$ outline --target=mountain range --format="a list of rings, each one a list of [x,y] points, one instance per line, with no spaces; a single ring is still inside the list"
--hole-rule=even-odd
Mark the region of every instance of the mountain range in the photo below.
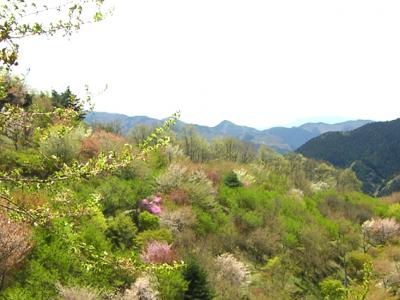
[[[266,145],[281,153],[291,152],[295,150],[308,141],[324,133],[334,131],[349,131],[355,129],[372,122],[369,120],[359,120],[343,122],[335,124],[319,123],[307,123],[297,127],[275,127],[264,130],[260,130],[250,127],[237,125],[229,121],[225,120],[216,126],[212,127],[193,124],[187,124],[179,120],[173,129],[179,133],[185,126],[190,125],[202,136],[209,141],[219,137],[232,137],[259,145]],[[86,117],[86,122],[90,124],[101,123],[117,123],[121,128],[122,133],[125,134],[134,127],[140,124],[152,126],[161,124],[163,120],[156,119],[145,116],[128,116],[121,114],[102,112],[91,112]]]
[[[363,191],[371,195],[380,196],[388,195],[395,191],[400,191],[400,118],[392,121],[371,123],[349,132],[329,132],[321,135],[309,141],[300,147],[297,151],[307,157],[327,161],[335,166],[344,168],[351,167],[363,183]]]

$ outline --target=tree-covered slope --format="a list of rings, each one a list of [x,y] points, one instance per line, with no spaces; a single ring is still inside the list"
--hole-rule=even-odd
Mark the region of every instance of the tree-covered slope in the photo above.
[[[324,134],[311,140],[299,148],[298,152],[308,157],[327,161],[338,167],[352,167],[364,184],[363,190],[371,194],[387,193],[397,186],[392,180],[396,176],[400,174],[400,119],[387,122],[380,122],[368,124],[350,132],[332,132]],[[386,186],[390,181],[392,188]]]
[[[370,299],[398,299],[399,295],[400,208],[398,195],[379,200],[359,192],[360,183],[351,169],[338,169],[329,164],[310,159],[295,153],[281,155],[264,146],[259,148],[233,138],[222,138],[209,142],[191,128],[183,127],[183,134],[165,138],[170,133],[168,122],[148,137],[138,135],[132,140],[113,126],[89,126],[82,122],[81,106],[59,99],[64,93],[39,93],[26,90],[25,94],[15,95],[15,86],[24,87],[22,82],[8,76],[0,79],[0,86],[6,93],[5,100],[19,96],[18,102],[8,102],[0,114],[0,299],[13,300],[78,299],[101,300],[142,299],[177,300],[196,299],[210,300],[241,299],[267,300],[272,299],[335,299],[339,300]],[[220,131],[241,136],[244,132],[229,122],[222,122]]]

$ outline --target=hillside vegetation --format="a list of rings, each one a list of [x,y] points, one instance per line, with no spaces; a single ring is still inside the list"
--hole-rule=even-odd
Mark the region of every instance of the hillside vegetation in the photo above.
[[[363,191],[372,195],[388,195],[395,191],[400,191],[400,119],[387,122],[379,122],[366,125],[348,133],[334,132],[325,134],[310,141],[298,149],[298,152],[308,157],[329,162],[338,167],[344,168],[351,167],[363,183]]]
[[[400,196],[396,194],[381,200],[360,193],[361,184],[351,169],[338,169],[293,153],[283,156],[265,147],[256,150],[253,146],[231,138],[222,138],[210,144],[189,128],[182,137],[165,138],[171,134],[166,126],[156,132],[160,140],[148,139],[144,131],[135,131],[125,138],[112,125],[100,124],[92,128],[82,122],[83,112],[79,101],[71,92],[35,93],[27,89],[20,80],[4,75],[0,85],[6,92],[2,100],[0,168],[0,299],[296,299],[398,299],[400,292],[399,281]]]

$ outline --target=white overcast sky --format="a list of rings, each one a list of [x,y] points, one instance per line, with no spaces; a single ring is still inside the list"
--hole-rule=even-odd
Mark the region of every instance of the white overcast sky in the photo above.
[[[115,14],[104,22],[89,26],[69,40],[59,38],[46,40],[33,39],[25,41],[21,49],[21,71],[29,67],[28,84],[37,89],[61,89],[69,85],[78,93],[87,83],[95,93],[108,84],[108,89],[102,94],[95,96],[96,110],[161,118],[181,109],[183,121],[207,125],[215,125],[225,119],[244,125],[262,128],[278,125],[297,124],[302,121],[360,119],[386,120],[400,118],[400,1],[382,0],[300,0],[240,0],[107,0],[115,6]]]

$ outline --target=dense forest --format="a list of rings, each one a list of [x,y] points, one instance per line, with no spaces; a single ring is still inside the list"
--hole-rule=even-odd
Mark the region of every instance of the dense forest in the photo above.
[[[371,123],[347,133],[338,132],[328,133],[322,135],[308,142],[297,150],[300,153],[311,158],[327,161],[338,167],[350,167],[356,172],[357,176],[363,183],[363,191],[372,195],[388,195],[396,191],[400,191],[400,162],[398,158],[400,157],[400,119],[391,121]]]

